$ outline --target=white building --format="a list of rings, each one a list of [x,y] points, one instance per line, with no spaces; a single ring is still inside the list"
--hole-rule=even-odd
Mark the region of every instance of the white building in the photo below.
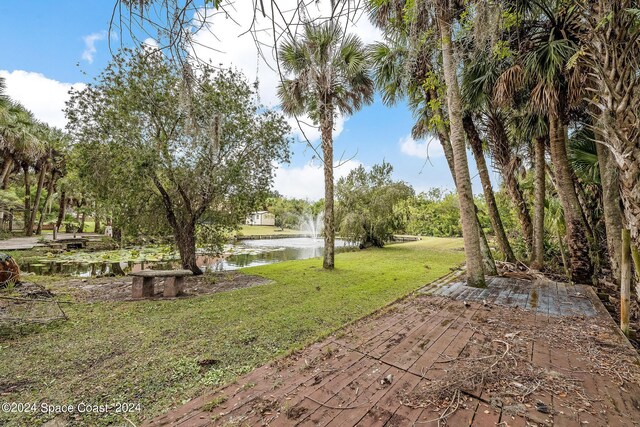
[[[256,212],[252,212],[246,219],[246,225],[258,225],[275,226],[275,216],[267,211],[258,211]]]

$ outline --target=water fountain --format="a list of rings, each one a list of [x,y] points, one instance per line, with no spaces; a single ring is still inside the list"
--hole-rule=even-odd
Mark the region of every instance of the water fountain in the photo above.
[[[311,238],[317,239],[321,236],[323,228],[324,220],[324,213],[320,212],[315,218],[312,214],[308,213],[303,214],[300,219],[300,231]]]

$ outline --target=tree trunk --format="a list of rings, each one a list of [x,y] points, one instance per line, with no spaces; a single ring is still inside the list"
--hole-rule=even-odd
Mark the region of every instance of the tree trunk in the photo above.
[[[474,203],[476,215],[476,220],[478,224],[478,228],[480,243],[480,248],[482,255],[483,264],[485,273],[489,275],[498,275],[494,259],[487,241],[485,233],[480,224],[478,216],[478,210]],[[443,124],[438,131],[438,137],[445,153],[445,157],[453,180],[456,187],[455,163],[453,157],[453,152],[449,138],[449,132]]]
[[[640,248],[640,172],[640,145],[637,145],[635,150],[629,150],[626,156],[619,156],[619,178],[621,199],[624,207],[624,217],[626,226],[629,230],[631,239],[637,248]]]
[[[56,227],[59,231],[65,216],[66,210],[66,193],[64,189],[61,191],[60,200],[60,206],[58,216],[55,227]]]
[[[43,222],[47,208],[53,196],[54,189],[55,183],[55,176],[56,174],[54,170],[51,175],[50,180],[47,186],[47,197],[40,211],[39,219],[36,232],[37,235],[40,235],[42,231]]]
[[[563,126],[557,112],[549,110],[550,147],[551,159],[555,172],[556,189],[563,209],[565,224],[567,233],[566,242],[570,260],[571,279],[578,283],[591,283],[592,267],[589,250],[589,245],[580,204],[577,196],[567,155],[565,134]]]
[[[598,142],[596,142],[602,192],[602,196],[606,237],[611,270],[613,278],[616,284],[620,283],[621,272],[620,268],[621,254],[622,213],[620,207],[620,189],[618,180],[617,167],[608,149]]]
[[[32,229],[28,229],[28,224],[31,214],[30,180],[28,171],[30,166],[26,163],[23,163],[24,181],[25,190],[24,209],[24,227],[26,236],[32,236]]]
[[[80,218],[79,231],[81,233],[83,233],[86,219],[86,212],[83,211],[81,214]]]
[[[332,139],[333,123],[333,109],[330,103],[322,109],[321,116],[321,127],[322,145],[324,165],[325,208],[324,219],[324,246],[323,269],[334,269],[335,247],[334,197],[333,162],[333,143]]]
[[[459,200],[467,267],[467,281],[469,286],[482,287],[486,286],[484,274],[479,232],[473,197],[470,175],[467,161],[462,118],[462,102],[456,73],[457,66],[453,51],[451,36],[451,20],[445,10],[440,17],[440,26],[444,75],[446,84],[450,129],[450,139],[453,151],[456,182]]]
[[[535,173],[534,196],[533,248],[531,262],[532,269],[542,270],[544,266],[544,225],[546,184],[545,162],[545,149],[546,137],[539,137],[534,139],[534,163]]]
[[[631,252],[630,248],[631,244],[630,239],[630,234],[629,230],[623,228],[621,232],[621,277],[620,300],[621,304],[620,311],[620,326],[624,335],[629,335],[630,302],[631,282]]]
[[[489,115],[489,131],[492,142],[490,145],[492,157],[497,164],[500,173],[503,179],[503,184],[511,201],[516,209],[518,219],[526,246],[529,253],[533,251],[533,225],[530,214],[516,175],[515,161],[514,157],[507,134],[501,119],[495,115]]]
[[[480,248],[482,255],[483,262],[483,266],[485,274],[492,276],[497,276],[498,274],[493,256],[483,229],[482,228],[479,219],[477,206],[476,209],[476,217],[479,234],[480,244]]]
[[[196,257],[195,221],[182,225],[177,224],[177,227],[174,227],[174,234],[181,258],[182,268],[184,269],[191,270],[196,275],[202,275],[203,273],[201,269],[197,266]]]
[[[94,233],[99,233],[101,228],[100,217],[96,214],[94,217],[95,221],[94,226]]]
[[[591,63],[591,71],[594,78],[588,80],[593,84],[595,98],[591,103],[599,109],[597,121],[603,142],[608,148],[619,168],[618,176],[625,226],[630,232],[630,236],[636,247],[640,247],[640,147],[639,138],[640,118],[637,107],[640,103],[640,81],[637,74],[639,54],[637,32],[637,17],[628,11],[637,2],[627,1],[608,1],[590,2],[594,6],[591,10],[594,17],[592,31],[586,32],[585,51]]]
[[[482,142],[476,128],[471,116],[467,115],[463,118],[463,123],[466,134],[474,156],[483,189],[485,199],[487,206],[489,218],[501,251],[504,255],[507,262],[515,263],[516,259],[505,232],[504,227],[498,209],[482,147]]]
[[[191,216],[190,220],[182,222],[178,221],[175,214],[173,204],[169,195],[158,178],[155,174],[151,179],[161,195],[167,220],[174,232],[174,236],[181,256],[182,267],[192,271],[195,275],[199,275],[203,274],[202,270],[197,266],[196,259],[196,249],[195,228],[197,217]]]
[[[12,168],[13,164],[13,160],[11,157],[7,157],[3,165],[3,168],[1,173],[0,174],[0,183],[2,183],[2,189],[6,189],[6,184],[8,181],[8,177]]]
[[[29,218],[28,230],[30,231],[28,235],[33,234],[33,229],[35,222],[37,212],[39,212],[41,195],[47,170],[47,165],[44,161],[40,169],[39,174],[36,193],[31,212]]]

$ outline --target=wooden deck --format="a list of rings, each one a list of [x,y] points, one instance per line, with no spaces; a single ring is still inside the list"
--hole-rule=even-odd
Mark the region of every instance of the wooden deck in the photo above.
[[[398,302],[373,316],[364,319],[293,355],[257,369],[227,387],[202,396],[152,421],[147,425],[198,426],[214,425],[329,426],[497,426],[557,425],[562,426],[640,426],[640,361],[636,352],[621,334],[591,288],[551,282],[493,278],[486,289],[469,288],[460,283],[429,286],[417,295]]]

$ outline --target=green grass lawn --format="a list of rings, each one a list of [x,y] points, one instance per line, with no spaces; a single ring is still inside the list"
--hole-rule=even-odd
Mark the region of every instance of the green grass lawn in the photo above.
[[[389,246],[384,248],[337,254],[335,271],[322,271],[320,259],[293,261],[245,269],[246,273],[264,276],[273,280],[272,284],[199,297],[162,301],[118,302],[68,305],[66,310],[70,320],[16,336],[0,338],[0,390],[15,386],[18,391],[3,395],[2,401],[30,402],[34,401],[58,404],[140,402],[142,411],[127,415],[133,422],[151,418],[198,395],[205,389],[227,383],[255,367],[315,341],[348,323],[370,313],[444,275],[463,262],[462,240],[426,238],[422,241]],[[19,415],[0,412],[0,425],[30,425],[53,417],[38,415]],[[95,425],[126,422],[120,414],[104,416],[87,415],[71,420],[79,425]],[[207,368],[200,367],[197,361],[213,358],[219,362]]]
[[[277,235],[302,234],[301,230],[286,229],[282,230],[278,227],[273,226],[247,225],[243,225],[240,230],[238,234],[243,236],[256,235]]]

